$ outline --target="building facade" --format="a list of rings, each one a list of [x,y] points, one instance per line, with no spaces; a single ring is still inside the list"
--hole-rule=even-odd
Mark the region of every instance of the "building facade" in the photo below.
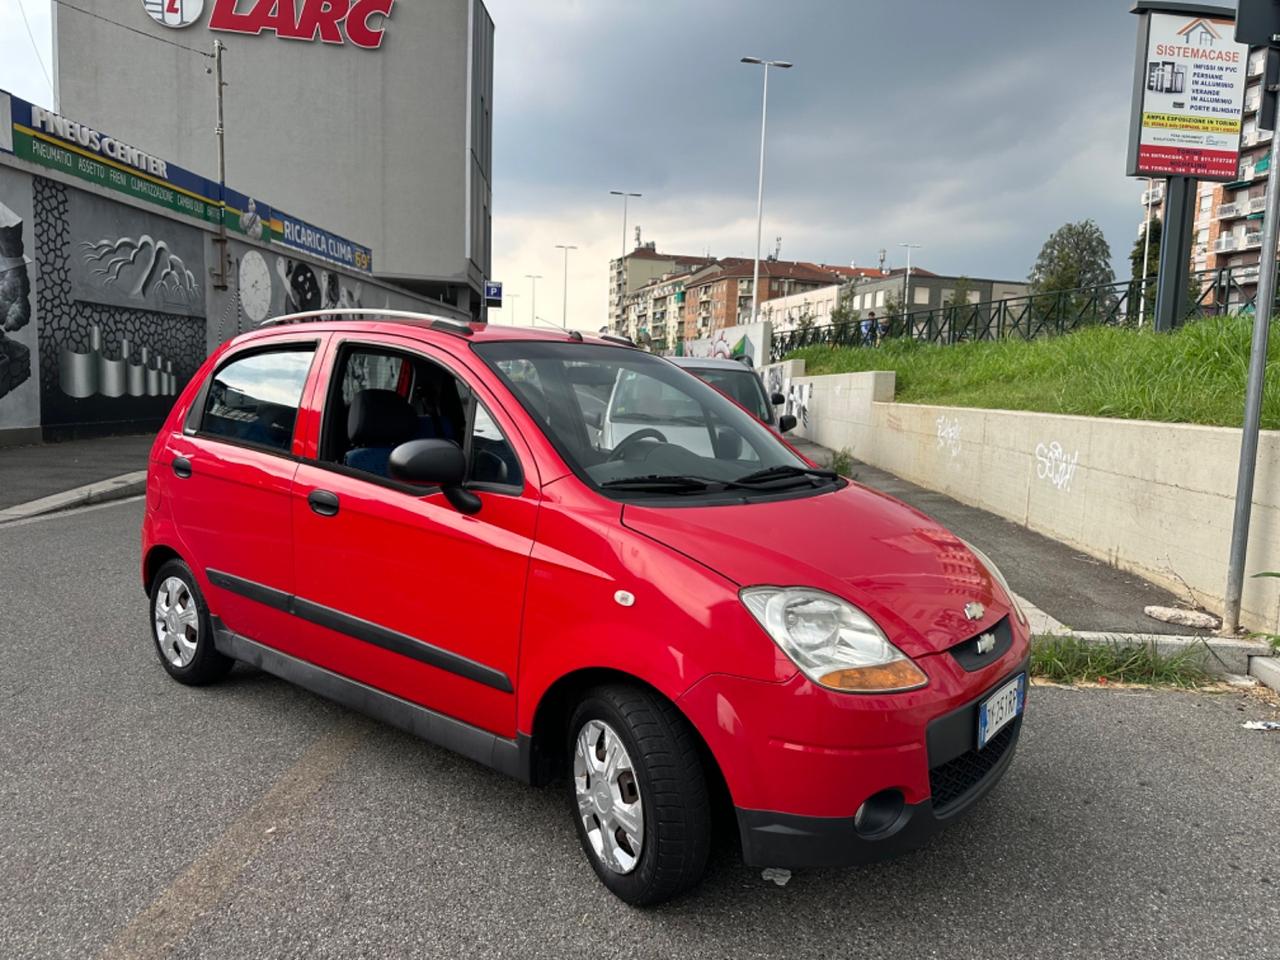
[[[864,317],[873,310],[877,315],[922,312],[958,305],[984,303],[1025,296],[1031,291],[1027,282],[940,275],[912,266],[909,287],[905,268],[855,278],[843,288],[847,305]]]
[[[686,271],[665,274],[648,282],[635,291],[624,296],[623,308],[625,320],[621,333],[655,353],[670,352],[683,337],[683,306],[685,298],[685,283],[690,274]]]
[[[292,214],[371,248],[375,275],[480,316],[484,281],[490,272],[490,206],[494,24],[481,0],[360,0],[351,4],[304,0],[282,5],[264,0],[213,0],[175,5],[141,0],[83,0],[75,5],[53,4],[57,112],[89,119],[149,153],[216,181],[219,175],[212,51],[215,39],[223,42],[226,181],[250,197],[267,197]]]
[[[610,260],[609,327],[613,334],[634,337],[628,314],[628,309],[636,303],[629,298],[643,288],[668,275],[687,273],[710,262],[713,258],[662,253],[656,250],[656,242],[641,243],[640,229],[636,228],[636,246],[629,254]]]
[[[754,260],[746,258],[725,258],[711,263],[692,273],[685,281],[684,318],[684,340],[696,340],[704,338],[722,328],[752,322]],[[761,311],[768,301],[826,287],[838,282],[838,275],[813,263],[768,259],[759,263]]]

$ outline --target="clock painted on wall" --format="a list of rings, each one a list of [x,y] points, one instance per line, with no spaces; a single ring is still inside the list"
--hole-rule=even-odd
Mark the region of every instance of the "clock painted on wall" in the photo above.
[[[271,309],[272,297],[272,285],[270,271],[264,258],[259,252],[250,250],[241,259],[239,274],[239,295],[242,308],[247,318],[256,324],[266,319]]]

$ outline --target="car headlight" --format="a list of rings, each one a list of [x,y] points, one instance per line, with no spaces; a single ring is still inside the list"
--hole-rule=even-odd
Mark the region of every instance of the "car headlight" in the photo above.
[[[739,595],[747,609],[768,634],[809,679],[827,688],[849,692],[880,693],[914,689],[926,685],[929,679],[920,668],[891,643],[873,620],[853,604],[825,592],[810,588],[761,586],[743,589]]]
[[[965,545],[978,559],[988,572],[1000,585],[1006,594],[1019,622],[1024,626],[1028,625],[1027,619],[1015,595],[1001,571],[986,554],[971,543],[961,540]]]

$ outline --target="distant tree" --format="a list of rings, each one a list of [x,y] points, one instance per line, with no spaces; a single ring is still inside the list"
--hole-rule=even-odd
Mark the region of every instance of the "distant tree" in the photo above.
[[[853,342],[854,334],[861,316],[861,312],[851,306],[848,300],[844,300],[833,309],[830,316],[833,330],[833,342],[841,344],[848,344]]]
[[[1032,293],[1047,293],[1115,283],[1114,271],[1111,266],[1111,251],[1100,228],[1090,219],[1075,223],[1068,223],[1057,229],[1045,242],[1029,275]]]
[[[969,296],[972,290],[971,280],[966,276],[961,276],[957,278],[956,284],[949,297],[943,305],[947,307],[958,307],[967,305],[969,301]]]

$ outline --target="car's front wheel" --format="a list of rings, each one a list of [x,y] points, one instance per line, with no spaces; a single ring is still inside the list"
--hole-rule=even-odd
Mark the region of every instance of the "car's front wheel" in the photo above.
[[[216,650],[210,616],[202,594],[191,570],[183,561],[175,559],[163,564],[153,579],[150,598],[152,634],[158,656],[167,672],[177,681],[190,685],[204,685],[220,679],[232,668],[233,661]]]
[[[695,736],[687,721],[668,701],[643,688],[612,684],[590,690],[574,712],[569,725],[570,799],[579,837],[597,875],[612,892],[631,905],[642,906],[664,902],[696,884],[705,872],[710,839],[710,807],[707,784]]]

